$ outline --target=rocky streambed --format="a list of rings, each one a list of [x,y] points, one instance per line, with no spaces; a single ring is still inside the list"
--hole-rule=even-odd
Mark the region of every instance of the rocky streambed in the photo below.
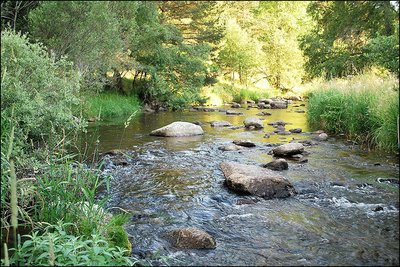
[[[303,102],[286,103],[286,107],[272,109],[268,108],[261,114],[259,106],[208,110],[195,109],[187,112],[166,112],[155,114],[142,114],[126,130],[123,124],[95,125],[90,128],[86,140],[97,139],[101,152],[118,149],[103,155],[104,167],[102,175],[111,175],[111,195],[107,206],[113,211],[117,207],[131,212],[132,216],[127,228],[133,247],[133,255],[156,265],[166,263],[159,260],[161,256],[168,256],[169,264],[176,265],[395,265],[399,263],[399,194],[398,179],[399,171],[398,156],[364,151],[351,142],[319,132],[311,133],[307,126],[304,112],[298,112],[298,108]],[[150,132],[177,121],[190,122],[200,126],[204,133],[192,136],[170,137],[152,136]]]

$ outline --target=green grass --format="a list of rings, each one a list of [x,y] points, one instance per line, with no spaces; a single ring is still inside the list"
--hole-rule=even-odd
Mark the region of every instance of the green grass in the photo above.
[[[127,96],[116,93],[110,92],[104,92],[94,96],[89,96],[85,97],[85,103],[83,107],[83,113],[85,117],[90,118],[94,117],[98,120],[105,120],[118,117],[126,116],[131,114],[140,109],[140,103],[138,97],[135,95]]]
[[[308,116],[308,121],[311,127],[315,129],[322,129],[333,134],[338,134],[343,133],[349,138],[370,147],[374,147],[389,151],[393,151],[397,149],[398,145],[397,134],[397,119],[399,115],[399,96],[398,81],[392,77],[387,77],[383,78],[370,73],[357,76],[350,79],[338,79],[323,83],[318,83],[317,87],[309,93]]]
[[[247,87],[236,84],[232,85],[232,84],[228,82],[221,81],[210,87],[203,88],[202,92],[202,96],[208,97],[212,96],[211,100],[211,104],[214,102],[219,104],[232,102],[232,101],[240,103],[243,100],[252,100],[256,101],[261,98],[269,98],[271,94],[267,90],[255,87]],[[212,101],[213,99],[217,98],[218,100]]]

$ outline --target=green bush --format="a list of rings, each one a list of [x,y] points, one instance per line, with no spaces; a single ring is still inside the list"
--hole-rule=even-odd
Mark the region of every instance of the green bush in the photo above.
[[[134,264],[129,257],[124,256],[125,250],[118,247],[112,247],[101,235],[92,235],[89,240],[82,236],[76,236],[68,233],[68,228],[73,224],[65,224],[60,223],[48,226],[43,234],[39,234],[38,232],[34,232],[30,235],[22,236],[27,239],[15,249],[11,249],[15,252],[10,258],[10,265],[27,266],[109,266],[131,266]],[[4,264],[2,259],[2,266]]]
[[[26,36],[3,30],[1,34],[1,106],[2,118],[11,119],[15,127],[15,145],[23,145],[43,141],[48,142],[57,140],[63,129],[67,131],[77,128],[77,124],[72,115],[71,108],[79,103],[76,93],[79,89],[79,75],[72,67],[72,63],[62,59],[56,61],[48,55],[40,44],[31,44]],[[2,132],[7,128],[10,121],[2,121]],[[13,116],[10,112],[14,108]]]

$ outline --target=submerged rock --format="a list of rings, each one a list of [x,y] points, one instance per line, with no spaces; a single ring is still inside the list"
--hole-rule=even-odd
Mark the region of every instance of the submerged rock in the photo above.
[[[260,116],[268,116],[273,115],[271,113],[263,111],[264,112],[261,112],[255,115]]]
[[[243,123],[244,123],[244,124],[246,128],[250,128],[252,126],[256,128],[257,129],[259,129],[264,128],[263,124],[259,118],[253,117],[249,117],[251,118],[246,118]]]
[[[214,121],[210,123],[212,127],[225,127],[232,126],[232,124],[231,123],[226,121],[221,120],[219,121]]]
[[[304,152],[304,147],[302,144],[298,143],[287,143],[274,148],[272,151],[275,156],[288,156],[296,154],[300,154],[300,153]]]
[[[307,140],[302,140],[298,141],[298,143],[302,143],[304,146],[308,146],[317,145],[318,143],[314,141],[306,139]]]
[[[238,146],[249,147],[254,147],[256,146],[255,143],[248,140],[234,140],[233,143]]]
[[[286,170],[288,169],[288,164],[286,160],[284,159],[277,159],[273,161],[263,165],[264,168],[266,168],[277,171]]]
[[[285,126],[286,124],[290,124],[282,120],[276,120],[278,121],[270,122],[269,121],[268,125],[276,126],[278,125]]]
[[[218,147],[219,150],[226,151],[236,151],[242,149],[241,147],[235,144],[229,144],[224,146]]]
[[[185,227],[187,228],[182,228],[174,230],[168,234],[170,241],[173,246],[178,248],[193,249],[212,249],[216,247],[216,241],[211,235],[204,231],[196,228],[190,227]]]
[[[255,204],[258,202],[252,199],[248,199],[240,198],[242,199],[238,199],[236,202],[236,205],[242,205],[251,204]]]
[[[149,134],[154,136],[173,137],[178,137],[189,136],[200,135],[204,134],[204,132],[202,128],[198,125],[191,123],[187,122],[183,122],[177,121],[179,122],[174,122],[161,128],[154,130]]]
[[[226,114],[229,115],[243,115],[243,113],[238,111],[230,110],[226,110]]]
[[[290,129],[288,130],[292,133],[301,133],[302,131],[302,129],[300,128],[292,128],[294,129]]]
[[[255,195],[266,199],[277,198],[285,198],[294,195],[296,192],[293,186],[286,178],[279,174],[270,170],[258,166],[241,164],[232,162],[222,162],[220,166],[224,174],[227,187],[236,192]]]

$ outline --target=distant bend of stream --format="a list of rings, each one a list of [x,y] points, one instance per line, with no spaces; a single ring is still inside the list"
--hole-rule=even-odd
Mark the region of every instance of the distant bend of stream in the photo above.
[[[133,246],[133,256],[150,261],[153,265],[164,264],[159,261],[159,256],[168,256],[172,265],[377,265],[399,265],[399,156],[373,151],[364,151],[349,141],[336,137],[330,137],[327,141],[306,147],[308,163],[289,162],[289,169],[280,172],[294,184],[298,194],[289,198],[267,200],[253,196],[239,195],[226,188],[219,164],[225,161],[232,161],[246,164],[259,165],[270,162],[273,158],[268,152],[277,144],[312,138],[306,120],[306,114],[295,112],[299,103],[294,102],[286,109],[268,110],[272,116],[258,116],[264,119],[264,130],[250,130],[211,127],[209,122],[217,120],[229,121],[236,126],[242,126],[246,117],[257,116],[258,109],[238,109],[245,115],[237,116],[227,115],[223,112],[166,112],[137,115],[125,129],[124,121],[92,124],[84,138],[92,151],[97,147],[101,153],[115,149],[124,149],[124,155],[104,155],[105,167],[101,175],[111,175],[111,193],[107,208],[117,207],[131,211],[133,215],[126,227]],[[204,230],[216,238],[217,248],[209,250],[179,249],[172,247],[164,237],[164,233],[182,227],[190,226]],[[201,122],[205,135],[182,138],[166,138],[149,136],[150,132],[175,121]],[[285,128],[302,128],[302,134],[272,135],[268,139],[263,136],[275,129],[266,122],[281,120],[292,123]],[[240,139],[252,140],[257,146],[237,151],[222,151],[217,148]]]

